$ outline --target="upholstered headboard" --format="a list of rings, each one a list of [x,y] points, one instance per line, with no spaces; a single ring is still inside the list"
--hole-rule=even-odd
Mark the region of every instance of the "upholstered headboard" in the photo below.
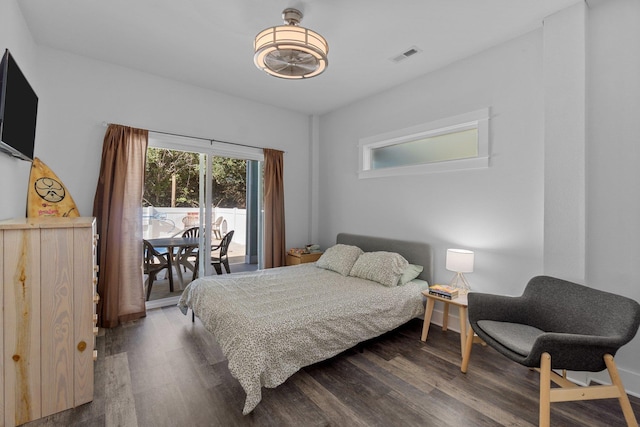
[[[432,284],[432,260],[431,249],[429,245],[425,243],[416,242],[369,236],[344,233],[337,234],[337,243],[357,246],[366,252],[381,251],[396,252],[402,255],[409,263],[423,266],[425,270],[417,277]]]

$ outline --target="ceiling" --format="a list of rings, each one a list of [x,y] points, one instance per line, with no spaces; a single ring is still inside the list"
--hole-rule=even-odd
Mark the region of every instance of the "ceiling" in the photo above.
[[[309,114],[322,114],[413,79],[458,60],[540,27],[544,17],[583,0],[405,0],[398,2],[387,0],[124,0],[19,0],[19,5],[36,43],[240,97]],[[322,74],[312,79],[291,81],[270,76],[253,66],[253,39],[261,29],[282,24],[281,13],[287,7],[296,7],[305,14],[300,25],[321,33],[329,43],[329,68]],[[415,46],[422,52],[398,62],[390,60]]]

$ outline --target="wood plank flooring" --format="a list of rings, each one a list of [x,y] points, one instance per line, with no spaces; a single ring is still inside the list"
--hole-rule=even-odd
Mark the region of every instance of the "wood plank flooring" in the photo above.
[[[146,318],[114,329],[102,330],[97,342],[99,356],[95,366],[95,396],[93,402],[25,425],[28,426],[382,426],[536,426],[538,418],[538,374],[508,360],[489,348],[475,345],[467,375],[460,373],[459,335],[452,331],[444,332],[432,324],[427,344],[420,341],[422,321],[416,319],[392,332],[364,344],[362,352],[352,349],[326,361],[304,368],[275,389],[263,389],[263,400],[251,414],[242,416],[245,393],[227,369],[227,362],[213,336],[207,332],[199,321],[191,323],[191,315],[183,316],[176,307],[149,310]],[[552,404],[551,419],[553,426],[626,426],[616,399],[594,401]],[[631,397],[636,416],[640,418],[640,399]]]

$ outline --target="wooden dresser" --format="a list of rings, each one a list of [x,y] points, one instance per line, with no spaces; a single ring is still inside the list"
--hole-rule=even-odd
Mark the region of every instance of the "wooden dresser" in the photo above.
[[[0,426],[11,427],[89,402],[93,399],[95,340],[98,331],[95,305],[98,300],[96,289],[96,254],[97,240],[95,218],[56,218],[42,217],[0,221],[0,299],[2,303],[0,337]]]

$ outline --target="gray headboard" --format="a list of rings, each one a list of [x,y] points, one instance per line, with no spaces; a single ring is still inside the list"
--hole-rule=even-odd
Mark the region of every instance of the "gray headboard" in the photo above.
[[[402,255],[409,263],[423,266],[424,270],[418,277],[432,284],[432,260],[431,249],[429,245],[424,243],[398,240],[394,239],[344,233],[337,234],[337,243],[357,246],[366,252],[381,251],[396,252]]]

